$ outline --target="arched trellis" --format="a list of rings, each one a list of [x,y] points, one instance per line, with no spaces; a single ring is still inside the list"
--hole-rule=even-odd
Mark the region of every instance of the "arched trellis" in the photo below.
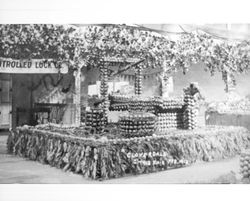
[[[123,59],[125,58],[109,57],[104,57],[102,60],[102,64],[100,68],[99,67],[100,72],[101,86],[100,85],[101,89],[100,88],[101,95],[104,101],[103,106],[104,116],[106,119],[107,121],[108,103],[108,80],[120,74],[121,73],[133,68],[135,69],[135,75],[137,78],[139,77],[141,73],[141,69],[140,64],[145,60],[143,59],[131,58]],[[124,67],[120,68],[116,71],[109,73],[109,66],[111,63],[120,64],[126,64]],[[140,82],[135,85],[135,94],[139,95],[142,93],[138,89],[142,87],[142,83]]]

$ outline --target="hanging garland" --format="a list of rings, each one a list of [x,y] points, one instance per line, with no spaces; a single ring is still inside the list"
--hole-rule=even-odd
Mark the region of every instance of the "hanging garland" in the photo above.
[[[43,59],[54,58],[60,66],[60,61],[67,61],[74,68],[84,65],[87,67],[101,66],[105,57],[118,58],[124,58],[124,61],[129,58],[143,60],[144,67],[162,68],[165,73],[168,74],[178,69],[182,69],[185,74],[191,65],[200,61],[206,63],[206,68],[212,75],[216,72],[226,72],[230,74],[233,82],[235,82],[234,74],[246,72],[249,68],[250,60],[249,49],[250,46],[249,41],[235,42],[216,40],[209,35],[204,33],[196,33],[182,34],[180,39],[175,42],[169,40],[164,36],[157,33],[123,25],[114,25],[88,26],[84,28],[61,25],[32,24],[30,25],[0,25],[0,57],[19,59]]]
[[[201,61],[205,64],[205,70],[210,72],[212,76],[216,72],[222,72],[223,77],[222,77],[226,85],[236,86],[235,74],[240,73],[244,73],[248,71],[250,66],[250,56],[249,54],[250,46],[248,41],[237,42],[229,41],[223,41],[214,39],[210,35],[202,33],[191,33],[189,34],[182,35],[181,39],[176,43],[176,51],[180,52],[181,56],[175,61],[180,65],[183,65],[183,69],[187,69],[187,67],[194,63]],[[228,81],[228,77],[230,78]]]
[[[66,61],[70,62],[75,60],[75,47],[82,47],[84,43],[83,41],[75,37],[77,34],[77,30],[73,27],[62,25],[36,24],[30,24],[28,25],[23,24],[19,25],[0,25],[0,54],[2,57],[16,59],[55,59],[58,65],[62,61]]]
[[[45,74],[45,76],[44,74],[34,86],[34,82],[31,86],[28,86],[28,89],[32,91],[34,91],[39,88],[42,84],[44,85],[45,89],[49,91],[50,90],[48,84],[49,84],[54,87],[54,88],[59,86],[59,85],[63,80],[63,75],[59,75],[59,76],[56,81],[54,80],[53,76],[49,74]],[[69,87],[71,86],[71,82],[70,81]]]
[[[88,43],[87,47],[88,55],[86,59],[86,64],[93,67],[96,66],[101,66],[102,61],[101,58],[113,58],[113,60],[119,59],[117,65],[119,66],[126,62],[126,60],[135,60],[134,63],[143,61],[143,65],[146,67],[161,68],[165,57],[165,50],[164,45],[171,42],[164,37],[160,35],[153,32],[145,31],[138,29],[131,28],[124,25],[108,25],[106,26],[88,26],[84,31],[84,40]],[[82,52],[83,55],[87,52]]]

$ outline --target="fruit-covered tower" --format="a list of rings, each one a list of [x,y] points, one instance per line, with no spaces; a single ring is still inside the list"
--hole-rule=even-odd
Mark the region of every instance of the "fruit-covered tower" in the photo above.
[[[137,95],[141,95],[142,93],[142,67],[143,66],[139,65],[137,67],[136,65],[135,72],[135,94]]]
[[[196,129],[198,126],[198,122],[199,104],[199,100],[203,98],[200,92],[200,90],[197,83],[193,82],[195,83],[190,83],[189,87],[185,88],[184,89],[184,104],[183,119],[184,129]]]
[[[106,63],[103,63],[103,64],[100,69],[100,78],[101,82],[100,89],[100,93],[103,100],[102,106],[103,112],[103,120],[106,124],[107,123],[108,115],[109,102],[108,93],[108,67]]]

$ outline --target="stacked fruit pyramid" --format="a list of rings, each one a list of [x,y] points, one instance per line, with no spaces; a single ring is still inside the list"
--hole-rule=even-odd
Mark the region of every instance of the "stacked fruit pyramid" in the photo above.
[[[96,133],[100,133],[104,128],[106,124],[106,119],[105,117],[102,109],[92,109],[86,113],[85,123],[87,127],[95,128],[96,129]]]
[[[246,151],[241,154],[240,163],[240,171],[244,179],[245,178],[250,178],[250,151]]]
[[[142,93],[142,78],[143,80],[142,73],[142,66],[138,65],[140,66],[137,66],[136,70],[135,79],[135,94],[137,95],[141,95]]]
[[[151,113],[141,112],[137,112],[130,112],[127,114],[121,114],[119,118],[119,125],[122,132],[125,137],[136,137],[149,136],[153,134],[155,130],[155,115]]]
[[[104,121],[108,122],[107,121],[107,116],[109,105],[108,88],[108,67],[105,65],[103,65],[101,69],[101,75],[100,73],[101,78],[101,82],[100,91],[101,96],[104,98],[104,102],[102,103],[102,107],[104,115]]]

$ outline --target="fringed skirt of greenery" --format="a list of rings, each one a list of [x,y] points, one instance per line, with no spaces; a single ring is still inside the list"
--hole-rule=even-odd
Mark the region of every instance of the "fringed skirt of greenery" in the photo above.
[[[207,127],[194,130],[169,130],[168,132],[152,134],[153,136],[130,138],[117,138],[115,139],[103,138],[96,139],[92,137],[81,137],[58,132],[40,129],[33,127],[20,127],[10,134],[8,140],[8,152],[17,155],[62,169],[66,171],[71,171],[92,179],[106,179],[124,176],[127,174],[138,174],[147,173],[185,166],[193,163],[198,160],[207,161],[217,160],[232,157],[240,153],[250,146],[250,134],[248,130],[242,127],[222,126],[207,126]]]

